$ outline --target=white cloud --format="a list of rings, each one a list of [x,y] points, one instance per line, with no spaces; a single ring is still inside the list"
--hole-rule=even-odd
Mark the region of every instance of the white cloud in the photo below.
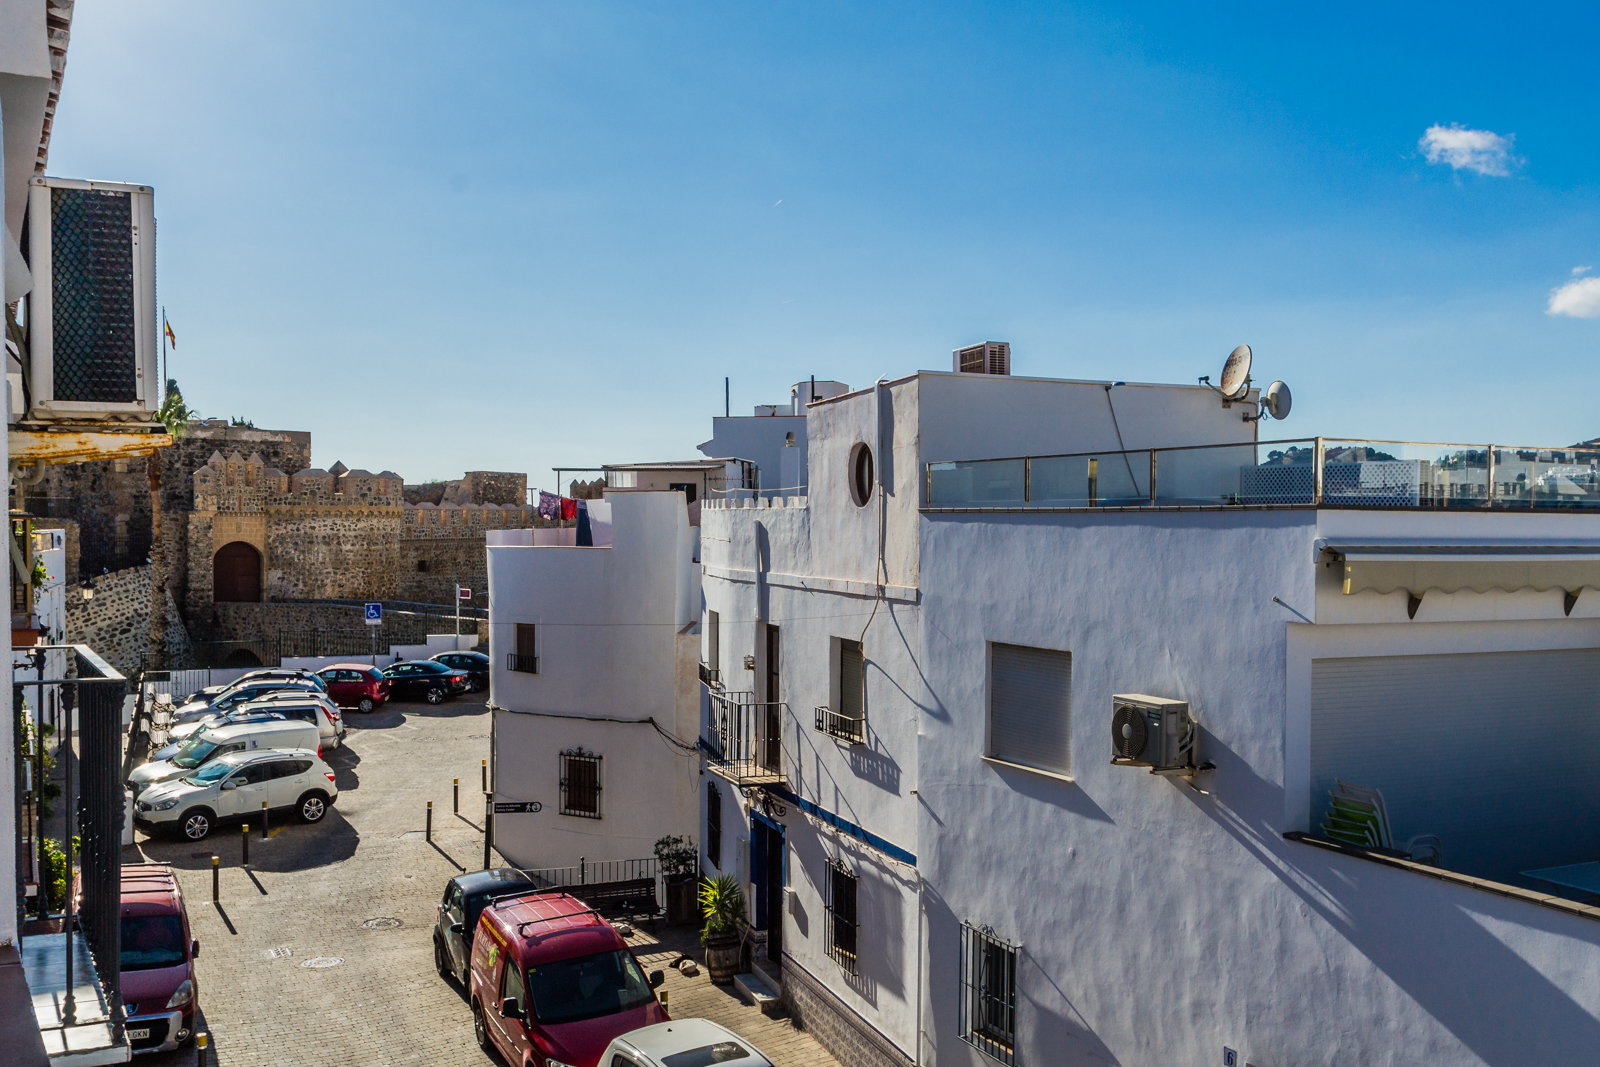
[[[1571,274],[1575,277],[1593,270],[1593,266],[1590,265],[1572,267]]]
[[[1522,162],[1511,154],[1514,135],[1502,136],[1491,131],[1470,129],[1457,124],[1449,126],[1434,125],[1428,128],[1418,143],[1429,163],[1446,163],[1455,170],[1467,169],[1486,176],[1509,176],[1511,168]]]
[[[1600,318],[1600,276],[1575,279],[1553,290],[1547,308],[1547,314],[1554,316],[1559,315],[1581,318]]]

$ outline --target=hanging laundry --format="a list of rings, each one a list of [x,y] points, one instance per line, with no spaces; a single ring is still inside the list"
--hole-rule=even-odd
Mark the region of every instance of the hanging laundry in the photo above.
[[[570,498],[562,497],[560,500],[560,521],[571,521],[576,518],[578,505],[577,501]]]
[[[577,512],[576,547],[593,547],[593,539],[589,516],[588,501],[577,501],[576,506]]]
[[[590,500],[586,509],[590,534],[590,543],[595,547],[608,547],[612,545],[612,506],[609,501],[599,500]]]
[[[541,490],[539,494],[538,513],[539,518],[552,522],[559,521],[561,508],[560,496]]]

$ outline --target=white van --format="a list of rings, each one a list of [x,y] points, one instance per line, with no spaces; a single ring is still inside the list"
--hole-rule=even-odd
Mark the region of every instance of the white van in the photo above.
[[[243,703],[223,713],[211,713],[196,721],[170,727],[168,741],[180,742],[203,727],[215,728],[231,723],[265,719],[275,714],[286,718],[315,723],[318,727],[322,745],[327,749],[338,748],[347,731],[337,708],[325,695],[306,692],[273,694],[271,698]]]
[[[170,759],[151,761],[134,769],[128,780],[136,795],[151,785],[189,775],[202,765],[227,753],[302,749],[320,753],[320,731],[315,723],[284,719],[216,726],[203,729],[191,735]]]

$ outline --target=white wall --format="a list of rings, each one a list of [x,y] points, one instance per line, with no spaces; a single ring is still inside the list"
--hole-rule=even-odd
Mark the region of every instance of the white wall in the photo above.
[[[1019,1063],[1215,1063],[1232,1046],[1244,1063],[1482,1064],[1582,1062],[1600,1035],[1600,925],[1512,899],[1325,852],[1281,838],[1306,822],[1310,660],[1321,655],[1593,645],[1595,620],[1323,624],[1312,549],[1319,536],[1373,533],[1405,523],[1392,515],[1299,510],[1102,515],[928,515],[923,518],[921,662],[931,689],[920,738],[921,864],[927,880],[928,1038],[941,1065],[986,1063],[956,1035],[958,924],[971,920],[1023,945],[1018,974]],[[1073,653],[1072,782],[984,762],[987,641],[1066,649]],[[1203,729],[1201,757],[1218,765],[1199,782],[1209,797],[1175,781],[1108,764],[1111,695],[1141,692],[1190,700]],[[1594,537],[1600,516],[1537,516],[1543,536]],[[1414,531],[1483,536],[1453,515],[1409,516]],[[1312,617],[1310,626],[1271,600],[1274,596]]]
[[[649,723],[596,721],[654,719],[664,730],[692,746],[699,722],[695,679],[699,601],[685,499],[679,492],[626,491],[606,494],[613,507],[613,544],[609,547],[489,546],[491,679],[495,716],[495,786],[498,799],[538,801],[545,806],[539,814],[507,815],[496,823],[496,847],[522,867],[565,866],[586,859],[633,859],[651,855],[654,841],[667,834],[696,834],[698,756],[675,749]],[[559,815],[559,752],[578,746],[602,756],[602,820]],[[538,626],[539,675],[505,671],[505,653],[515,650],[515,624]]]
[[[804,491],[807,475],[805,456],[807,438],[807,418],[803,415],[713,417],[713,437],[697,447],[708,458],[740,458],[756,463],[759,469],[759,483],[762,494],[785,490],[792,494]],[[786,436],[794,433],[794,447],[786,447]]]

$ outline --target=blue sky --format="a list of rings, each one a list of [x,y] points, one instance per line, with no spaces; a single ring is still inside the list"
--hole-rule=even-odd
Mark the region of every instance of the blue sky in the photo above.
[[[317,463],[393,469],[413,481],[476,469],[524,470],[549,487],[551,466],[694,456],[731,376],[735,412],[787,398],[789,384],[813,374],[858,385],[921,368],[948,369],[950,348],[981,339],[1010,340],[1017,374],[1193,382],[1242,341],[1255,347],[1257,380],[1287,379],[1296,410],[1273,434],[1558,444],[1599,435],[1600,316],[1600,285],[1574,269],[1600,264],[1600,149],[1591,70],[1600,10],[1591,5],[1342,5],[1299,14],[1292,5],[896,4],[270,3],[79,4],[51,154],[51,173],[153,183],[160,225],[160,295],[180,339],[171,370],[200,411],[312,432]]]

